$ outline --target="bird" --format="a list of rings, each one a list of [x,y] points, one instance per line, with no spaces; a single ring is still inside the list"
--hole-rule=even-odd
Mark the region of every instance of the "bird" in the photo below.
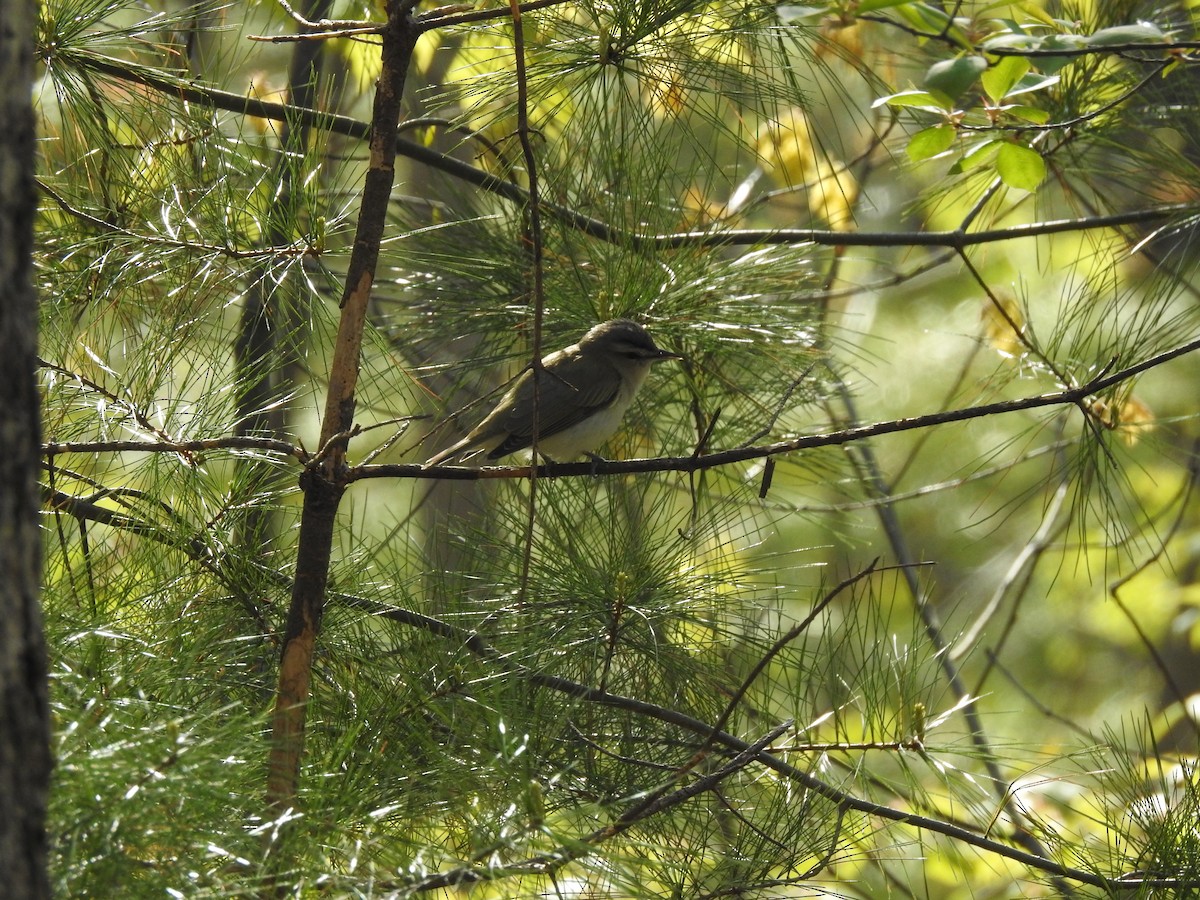
[[[591,328],[578,342],[543,357],[540,367],[531,367],[519,376],[489,415],[459,441],[426,460],[426,468],[486,451],[489,461],[533,446],[536,377],[537,381],[537,454],[550,461],[564,461],[582,455],[589,455],[617,430],[624,415],[655,362],[683,357],[659,348],[644,327],[629,319],[610,319]]]

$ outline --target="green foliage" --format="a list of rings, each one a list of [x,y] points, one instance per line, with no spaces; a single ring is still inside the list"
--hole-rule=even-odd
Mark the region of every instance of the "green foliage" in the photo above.
[[[402,137],[428,152],[400,158],[373,290],[323,620],[315,648],[299,795],[287,810],[265,804],[271,714],[302,528],[330,372],[368,152],[363,136],[379,62],[377,33],[324,41],[315,68],[319,114],[265,120],[251,100],[288,100],[294,47],[246,39],[295,29],[280,9],[196,6],[169,16],[132,3],[51,0],[40,19],[42,378],[46,441],[46,470],[46,616],[59,766],[53,803],[54,876],[62,896],[292,896],[921,897],[1145,895],[1200,878],[1195,832],[1195,380],[1194,189],[1200,142],[1186,10],[1100,3],[1081,8],[876,2],[781,6],[686,1],[554,4],[522,13],[528,102],[522,109],[506,10],[434,9],[411,62]],[[568,345],[598,320],[634,316],[684,360],[658,365],[604,456],[671,458],[654,471],[433,481],[415,465],[480,418],[533,354]],[[337,5],[303,14],[334,21],[382,9]],[[536,167],[530,172],[517,132],[523,114]],[[741,747],[774,735],[759,755],[739,760]],[[543,207],[520,202],[535,182]]]

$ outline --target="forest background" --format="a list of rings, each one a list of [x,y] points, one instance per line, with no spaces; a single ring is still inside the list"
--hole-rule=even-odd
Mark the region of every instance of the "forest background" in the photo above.
[[[1200,324],[1194,251],[1200,142],[1194,10],[1187,4],[839,2],[531,2],[506,6],[144,4],[116,0],[52,0],[37,10],[38,215],[34,278],[39,298],[45,625],[55,766],[48,819],[50,879],[60,896],[885,897],[1166,896],[1200,888],[1197,623],[1196,387]],[[635,317],[683,361],[659,365],[602,461],[475,468],[420,466],[482,416],[507,380],[600,320]]]

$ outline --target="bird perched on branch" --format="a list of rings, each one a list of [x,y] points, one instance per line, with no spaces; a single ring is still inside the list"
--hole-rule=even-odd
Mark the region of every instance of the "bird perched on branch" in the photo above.
[[[431,457],[424,465],[433,466],[486,451],[489,461],[532,446],[535,417],[535,377],[536,383],[537,454],[553,461],[564,461],[591,451],[613,435],[655,361],[682,358],[677,354],[660,349],[642,326],[628,319],[614,319],[594,326],[576,343],[544,357],[540,366],[526,369],[504,395],[494,410],[460,441]]]

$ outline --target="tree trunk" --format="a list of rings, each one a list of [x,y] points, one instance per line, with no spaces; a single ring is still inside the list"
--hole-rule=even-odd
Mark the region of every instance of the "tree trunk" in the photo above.
[[[31,93],[35,4],[30,0],[3,0],[5,8],[0,24],[0,188],[0,374],[0,568],[0,874],[5,897],[15,900],[49,897],[45,822],[50,760],[46,662],[39,604],[40,562],[39,507],[37,481],[40,447],[38,396],[35,382],[37,313],[31,278],[31,260],[36,200],[33,179],[34,155],[34,122]]]

